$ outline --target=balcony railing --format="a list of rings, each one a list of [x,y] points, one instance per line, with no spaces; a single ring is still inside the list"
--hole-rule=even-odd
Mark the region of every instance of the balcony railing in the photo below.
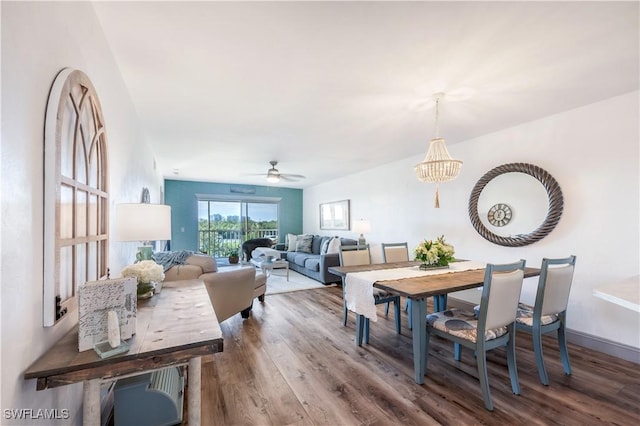
[[[241,246],[244,241],[257,238],[269,238],[277,240],[278,229],[259,229],[247,231],[246,233],[240,230],[234,230],[222,229],[218,230],[212,229],[200,229],[198,232],[198,246],[200,252],[209,254],[214,257],[227,257],[230,250],[235,249],[241,254]]]

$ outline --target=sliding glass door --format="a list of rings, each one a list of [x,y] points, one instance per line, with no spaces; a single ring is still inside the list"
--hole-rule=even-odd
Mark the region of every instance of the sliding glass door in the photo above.
[[[240,251],[242,243],[247,240],[257,238],[267,238],[278,239],[278,204],[273,202],[261,202],[240,200],[236,201],[211,199],[198,201],[198,246],[200,251],[216,257],[227,257],[232,249]]]

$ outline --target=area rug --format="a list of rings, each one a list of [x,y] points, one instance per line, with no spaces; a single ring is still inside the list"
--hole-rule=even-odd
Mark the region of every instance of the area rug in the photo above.
[[[325,285],[317,281],[291,270],[289,272],[289,282],[286,278],[286,271],[283,269],[277,269],[271,273],[267,280],[267,286],[266,295],[293,292],[297,291],[331,287],[337,285],[335,284]]]

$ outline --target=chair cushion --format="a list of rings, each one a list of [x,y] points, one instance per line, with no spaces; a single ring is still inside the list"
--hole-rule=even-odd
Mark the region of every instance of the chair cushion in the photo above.
[[[477,321],[473,312],[468,312],[455,308],[427,315],[427,326],[475,343],[477,339]],[[499,327],[501,328],[490,330],[486,330],[485,337],[486,341],[492,340],[507,333],[507,327]]]
[[[533,317],[534,307],[527,305],[523,303],[519,303],[517,313],[516,321],[529,327],[533,327]],[[541,318],[541,324],[544,325],[550,324],[558,320],[558,315],[543,315]]]
[[[396,296],[395,295],[384,290],[379,289],[374,287],[373,289],[373,293],[375,304],[386,303],[392,298]]]

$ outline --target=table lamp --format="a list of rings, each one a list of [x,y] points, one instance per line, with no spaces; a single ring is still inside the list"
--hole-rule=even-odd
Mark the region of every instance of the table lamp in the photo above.
[[[363,234],[371,232],[371,223],[367,220],[362,219],[353,221],[353,231],[360,234],[358,241],[358,245],[366,245],[366,240]]]
[[[139,247],[136,256],[137,261],[152,259],[153,249],[151,245],[151,241],[171,239],[171,207],[167,205],[142,203],[125,203],[116,205],[116,240],[125,242],[128,241],[137,241],[142,242],[142,246]]]

